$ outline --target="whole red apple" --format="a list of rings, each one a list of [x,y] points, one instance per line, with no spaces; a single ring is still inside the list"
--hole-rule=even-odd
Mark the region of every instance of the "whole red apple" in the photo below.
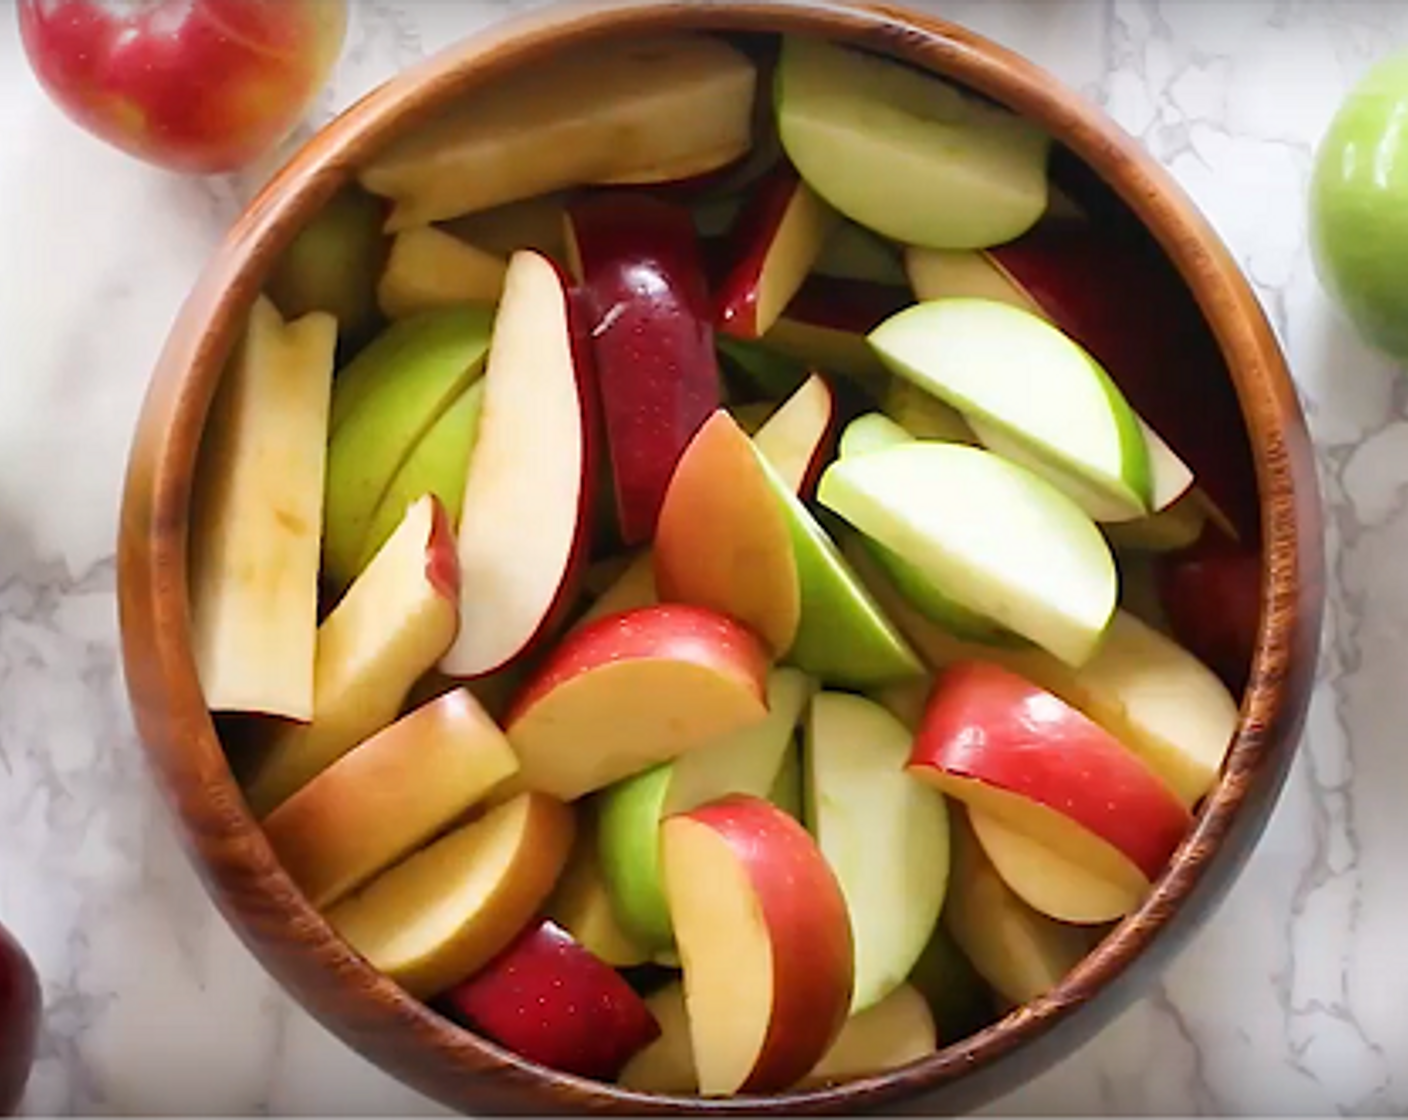
[[[41,1016],[42,996],[40,985],[31,961],[25,951],[4,926],[0,924],[0,1115],[11,1115],[17,1110],[29,1078]]]
[[[70,119],[120,150],[153,164],[184,173],[210,174],[237,170],[265,154],[292,132],[325,82],[341,50],[347,25],[347,0],[18,0],[19,27],[24,48],[42,86]]]

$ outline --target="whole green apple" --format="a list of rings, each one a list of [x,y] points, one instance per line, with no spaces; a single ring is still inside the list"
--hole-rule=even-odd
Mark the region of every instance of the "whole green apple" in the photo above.
[[[1317,150],[1310,192],[1310,242],[1316,270],[1324,287],[1367,341],[1395,358],[1408,359],[1408,286],[1405,282],[1404,261],[1408,259],[1408,129],[1408,55],[1407,51],[1387,58],[1371,69],[1345,99]]]

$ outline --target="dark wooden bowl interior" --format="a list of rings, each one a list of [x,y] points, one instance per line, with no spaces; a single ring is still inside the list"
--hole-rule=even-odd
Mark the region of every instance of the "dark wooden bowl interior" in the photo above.
[[[1071,1052],[1121,1010],[1205,918],[1241,869],[1276,799],[1300,733],[1315,663],[1323,596],[1318,491],[1306,429],[1276,339],[1232,257],[1171,179],[1098,111],[1028,62],[964,30],[916,12],[875,5],[719,3],[565,5],[514,21],[435,57],[374,92],[321,132],[265,189],[236,224],[192,291],[155,370],[132,448],[121,523],[119,589],[126,676],[140,735],[191,856],[219,908],[269,971],[330,1030],[386,1070],[449,1106],[476,1113],[644,1112],[679,1113],[918,1111],[957,1112],[972,1109]],[[188,636],[186,547],[193,466],[212,392],[242,318],[281,249],[368,156],[449,102],[563,47],[607,36],[685,28],[744,34],[810,32],[869,48],[947,76],[1041,122],[1060,142],[1056,164],[1085,203],[1146,238],[1154,267],[1168,268],[1181,297],[1196,300],[1208,329],[1182,392],[1200,394],[1211,407],[1240,410],[1246,493],[1259,522],[1264,572],[1260,633],[1237,734],[1220,782],[1201,806],[1196,826],[1141,909],[1119,924],[1059,987],[977,1034],[903,1070],[827,1089],[720,1101],[643,1096],[542,1069],[448,1022],[371,969],[337,937],[286,876],[245,805],[198,687]]]

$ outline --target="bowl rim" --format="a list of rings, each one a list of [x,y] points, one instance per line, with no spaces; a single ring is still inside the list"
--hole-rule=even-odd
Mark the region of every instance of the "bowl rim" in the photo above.
[[[135,430],[124,485],[118,555],[119,626],[128,691],[137,729],[184,848],[220,911],[270,974],[335,1035],[394,1076],[449,1107],[481,1111],[603,1111],[620,1113],[837,1112],[934,1105],[936,1092],[966,1110],[1003,1088],[1004,1055],[1024,1050],[1030,1077],[1094,1034],[1136,994],[1136,974],[1159,968],[1220,900],[1245,862],[1280,792],[1303,725],[1315,668],[1324,597],[1318,484],[1306,424],[1279,345],[1250,286],[1223,243],[1175,181],[1101,110],[1029,60],[962,27],[913,8],[822,0],[673,2],[668,0],[610,0],[590,5],[556,4],[505,20],[440,51],[375,88],[322,129],[269,181],[228,231],[183,304],[153,373]],[[1183,277],[1223,352],[1248,429],[1258,488],[1263,545],[1262,613],[1253,666],[1223,777],[1204,802],[1193,829],[1140,909],[1123,920],[1056,988],[983,1030],[910,1066],[837,1086],[723,1100],[653,1096],[541,1068],[439,1017],[372,969],[332,931],[284,873],[235,784],[196,678],[187,625],[185,551],[194,455],[224,359],[275,255],[370,155],[399,133],[470,90],[573,42],[666,28],[818,34],[890,54],[963,83],[1044,125],[1123,199]]]

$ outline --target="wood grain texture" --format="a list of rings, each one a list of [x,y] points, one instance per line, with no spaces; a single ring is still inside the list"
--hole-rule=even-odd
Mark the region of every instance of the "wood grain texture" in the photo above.
[[[543,9],[443,52],[370,94],[312,140],[255,200],[231,231],[187,299],[152,378],[128,463],[118,556],[121,634],[130,701],[153,768],[196,867],[221,911],[267,969],[329,1029],[394,1075],[453,1108],[479,1114],[566,1113],[952,1113],[970,1110],[1070,1053],[1116,1015],[1161,968],[1231,886],[1266,823],[1299,740],[1316,661],[1323,598],[1320,507],[1312,450],[1281,352],[1254,295],[1223,245],[1176,184],[1099,110],[1020,57],[913,9],[816,3],[655,3],[631,0]],[[272,262],[296,231],[372,153],[446,103],[515,68],[530,65],[561,46],[624,33],[686,28],[822,34],[892,55],[951,77],[1041,122],[1111,190],[1107,200],[1147,227],[1202,309],[1232,381],[1248,432],[1265,560],[1262,622],[1252,676],[1225,776],[1203,804],[1196,827],[1151,895],[1058,989],[936,1056],[890,1075],[763,1100],[706,1101],[647,1097],[540,1070],[440,1018],[368,968],[302,899],[246,809],[198,689],[190,647],[185,564],[192,469],[205,415],[226,354]]]

